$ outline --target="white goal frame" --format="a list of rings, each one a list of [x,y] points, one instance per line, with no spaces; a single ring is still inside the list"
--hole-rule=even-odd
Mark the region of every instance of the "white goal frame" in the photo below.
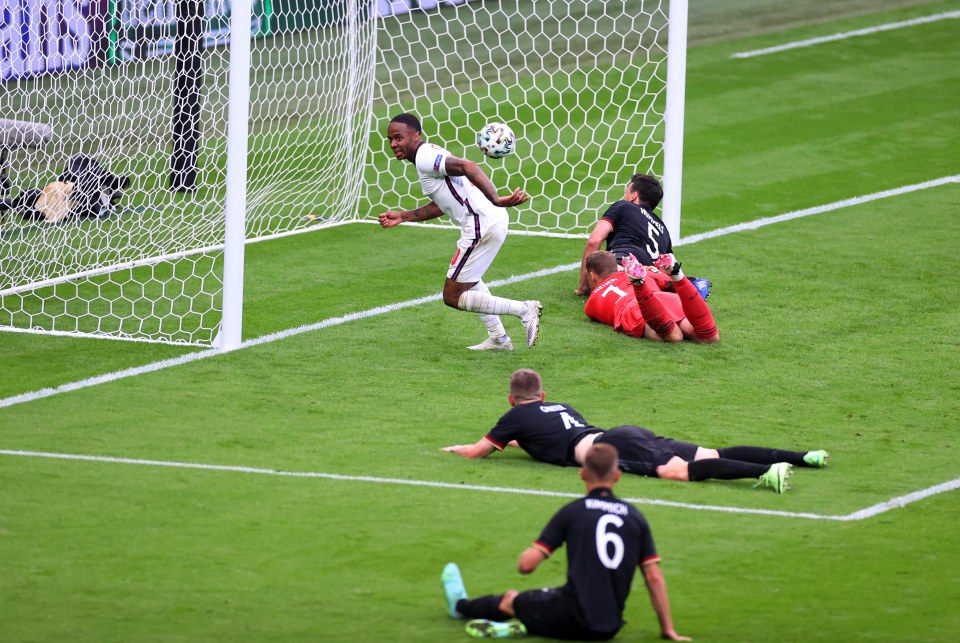
[[[188,256],[195,253],[223,250],[222,318],[213,345],[224,351],[238,349],[242,342],[244,247],[249,243],[313,231],[350,222],[370,222],[369,213],[359,213],[356,209],[342,220],[317,223],[303,228],[247,238],[247,167],[249,134],[251,50],[251,0],[233,0],[231,19],[228,126],[226,140],[226,168],[228,188],[224,204],[225,232],[222,246],[215,245],[107,266],[0,291],[0,296],[71,280]],[[663,170],[664,197],[662,204],[662,217],[675,243],[680,241],[688,8],[688,0],[663,0],[669,5],[667,51],[666,105],[664,117]],[[356,18],[361,3],[375,0],[345,0],[346,12],[350,18]],[[584,238],[588,235],[530,231],[517,231],[511,233]],[[1,327],[0,330],[65,334],[61,332]],[[347,34],[352,47],[360,46],[355,34]],[[375,30],[384,29],[388,18],[380,18]],[[370,117],[370,127],[379,126]],[[144,338],[142,341],[164,341]],[[361,153],[361,159],[369,155]]]

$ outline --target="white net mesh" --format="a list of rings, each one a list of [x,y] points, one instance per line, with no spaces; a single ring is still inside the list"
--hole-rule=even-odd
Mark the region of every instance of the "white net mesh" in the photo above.
[[[463,157],[480,160],[500,189],[522,186],[535,197],[529,206],[512,210],[515,231],[584,234],[634,171],[659,171],[664,112],[666,9],[641,0],[446,0],[253,0],[246,229],[248,239],[290,233],[347,219],[367,219],[384,208],[411,207],[424,201],[410,168],[393,160],[385,145],[386,122],[397,112],[410,111],[421,117],[427,137]],[[0,189],[0,315],[1,329],[85,334],[176,343],[211,344],[220,326],[226,172],[230,0],[120,0],[103,3],[63,0],[58,20],[36,18],[53,10],[45,0],[0,0],[0,152],[5,182]],[[79,212],[90,185],[65,172],[80,153],[95,160],[106,173],[130,179],[115,204],[95,189],[94,208]],[[473,144],[477,129],[493,120],[507,122],[518,135],[517,153],[499,161],[486,160]]]
[[[603,207],[622,196],[623,187],[634,172],[652,172],[660,176],[665,104],[667,1],[619,0],[505,0],[498,2],[473,2],[436,11],[404,14],[382,23],[378,39],[375,135],[369,164],[378,171],[367,175],[378,198],[372,206],[411,208],[424,200],[409,164],[393,161],[385,142],[386,121],[400,111],[409,111],[421,118],[425,139],[439,144],[455,155],[479,161],[501,191],[520,186],[534,197],[529,206],[510,210],[513,231],[584,234],[595,224]],[[488,159],[474,146],[476,131],[492,120],[508,123],[518,137],[516,153],[504,159]]]
[[[86,56],[68,64],[46,44],[50,30],[35,33],[27,47],[3,49],[0,82],[1,137],[11,187],[0,227],[0,327],[152,339],[158,341],[210,344],[220,323],[227,125],[230,3],[226,1],[170,0],[130,0],[110,5],[111,15],[82,15],[79,1],[70,13],[69,29]],[[249,237],[271,235],[355,215],[361,185],[361,158],[368,137],[374,27],[368,2],[273,0],[253,5],[247,227]],[[59,178],[75,153],[90,156],[111,173],[131,179],[116,206],[84,218],[71,211],[63,221],[54,222],[37,208],[29,188],[43,188]],[[196,118],[196,150],[196,178],[183,190],[172,190],[171,153],[192,136],[188,124]],[[16,140],[12,120],[46,126],[53,132],[48,142]],[[27,24],[43,1],[24,0],[13,7],[11,27]],[[96,26],[115,16],[117,29],[97,35]]]

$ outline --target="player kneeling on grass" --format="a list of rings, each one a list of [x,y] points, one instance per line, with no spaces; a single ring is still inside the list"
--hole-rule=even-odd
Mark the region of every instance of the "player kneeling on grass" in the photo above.
[[[591,319],[610,326],[630,336],[658,341],[677,342],[686,339],[701,343],[719,343],[720,334],[708,305],[702,295],[684,274],[673,254],[661,254],[653,266],[672,280],[675,293],[664,292],[652,286],[648,277],[648,269],[632,255],[627,255],[622,262],[624,272],[619,272],[615,255],[606,251],[597,251],[588,256],[585,263],[589,283],[592,289],[583,311]]]
[[[586,486],[587,496],[563,507],[549,522],[537,540],[519,556],[518,570],[522,574],[530,574],[562,545],[567,544],[568,583],[562,587],[523,591],[509,590],[503,594],[468,599],[459,569],[454,562],[446,565],[441,577],[451,617],[473,619],[466,624],[466,631],[473,636],[496,638],[527,634],[567,640],[609,640],[623,627],[623,613],[636,569],[641,568],[653,607],[659,621],[662,639],[691,640],[676,633],[672,621],[667,591],[650,529],[642,513],[613,494],[613,487],[620,477],[616,450],[607,445],[595,445],[586,453],[580,474]]]
[[[488,332],[488,338],[479,344],[467,347],[472,350],[512,350],[513,344],[499,318],[502,313],[519,318],[525,330],[527,347],[533,347],[538,337],[542,304],[535,300],[519,301],[492,295],[482,279],[504,242],[507,234],[508,216],[504,208],[517,206],[529,200],[527,194],[518,188],[509,195],[500,197],[490,180],[475,162],[455,157],[443,148],[423,141],[421,137],[421,124],[414,115],[405,113],[396,116],[390,121],[387,132],[391,151],[398,160],[407,160],[415,165],[424,194],[431,202],[410,211],[388,211],[378,216],[381,227],[392,228],[403,222],[420,222],[446,215],[460,226],[461,232],[456,251],[450,263],[443,289],[443,301],[447,306],[479,315]]]
[[[582,466],[586,454],[592,444],[609,444],[619,450],[619,468],[628,473],[679,481],[700,481],[708,479],[757,479],[756,487],[768,487],[781,494],[790,488],[788,482],[793,466],[820,468],[826,466],[829,454],[823,450],[800,452],[753,446],[738,446],[714,449],[659,436],[642,427],[626,425],[605,430],[592,425],[570,405],[546,401],[541,378],[535,370],[519,369],[510,376],[508,401],[512,408],[500,418],[495,427],[475,444],[447,446],[442,449],[469,458],[483,458],[510,445],[519,446],[536,460],[561,466]]]

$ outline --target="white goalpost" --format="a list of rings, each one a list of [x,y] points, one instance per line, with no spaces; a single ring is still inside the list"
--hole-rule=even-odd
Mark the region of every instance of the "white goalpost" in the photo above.
[[[385,147],[385,123],[398,112],[413,112],[423,121],[425,137],[481,164],[498,186],[521,186],[534,196],[531,205],[511,211],[512,231],[522,234],[586,236],[606,205],[619,198],[631,173],[646,172],[662,177],[665,190],[662,215],[676,242],[679,238],[687,0],[120,0],[108,4],[63,0],[59,21],[33,21],[44,0],[21,0],[10,7],[8,30],[0,26],[0,330],[235,348],[241,344],[245,244],[372,218],[379,210],[411,207],[423,200],[406,166],[394,161]],[[503,160],[486,159],[474,145],[475,131],[494,120],[508,122],[518,135],[517,152]]]

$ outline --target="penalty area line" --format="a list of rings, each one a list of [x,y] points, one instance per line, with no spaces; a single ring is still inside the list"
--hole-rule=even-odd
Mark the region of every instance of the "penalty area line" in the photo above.
[[[556,491],[394,478],[337,474],[303,471],[291,471],[230,465],[223,465],[62,453],[0,449],[0,455],[36,458],[159,467],[299,478],[308,478],[338,481],[376,483],[382,484],[521,495],[579,499],[583,494]],[[826,515],[811,513],[696,504],[645,498],[623,498],[632,503],[694,510],[846,522],[864,520],[897,508],[901,508],[929,497],[960,488],[960,477],[953,480],[892,499],[846,515]]]
[[[951,183],[960,183],[960,175],[954,175],[919,183],[833,202],[828,204],[782,214],[722,228],[680,239],[673,245],[680,246],[688,245],[712,238],[757,228],[798,218],[827,212]],[[207,349],[152,363],[120,370],[53,387],[45,388],[0,399],[0,409],[28,402],[149,373],[225,354],[220,349]],[[238,349],[248,348],[277,341],[305,333],[336,326],[440,300],[442,295],[437,294],[377,307],[266,335],[242,342]],[[580,261],[510,277],[488,283],[489,287],[498,287],[580,268]]]
[[[886,31],[946,20],[960,18],[960,11],[952,11],[908,20],[883,24],[871,27],[793,42],[766,48],[735,53],[730,58],[741,59],[750,58],[800,48],[808,47],[823,43],[839,41]]]

